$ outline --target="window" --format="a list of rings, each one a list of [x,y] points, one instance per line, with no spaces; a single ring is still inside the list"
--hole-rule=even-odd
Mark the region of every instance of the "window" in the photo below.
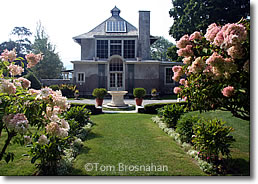
[[[109,70],[110,72],[117,71],[123,71],[123,62],[119,59],[116,58],[112,59],[111,63],[110,61]]]
[[[174,84],[174,80],[172,79],[173,75],[173,72],[172,67],[166,67],[165,70],[165,84]]]
[[[85,77],[83,72],[79,72],[81,73],[77,73],[77,82],[85,82]]]
[[[102,58],[108,58],[108,40],[97,40],[97,57]]]
[[[124,58],[135,58],[135,40],[124,40]]]
[[[126,32],[126,22],[124,21],[107,21],[106,24],[106,32],[110,33],[115,32]]]
[[[122,41],[120,40],[110,40],[110,56],[115,55],[120,55],[121,57],[122,49]]]

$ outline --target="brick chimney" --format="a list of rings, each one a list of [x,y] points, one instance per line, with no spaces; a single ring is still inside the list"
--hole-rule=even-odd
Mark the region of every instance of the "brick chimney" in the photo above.
[[[146,60],[150,59],[150,11],[139,11],[139,30],[138,51],[138,56],[142,58],[142,60]]]

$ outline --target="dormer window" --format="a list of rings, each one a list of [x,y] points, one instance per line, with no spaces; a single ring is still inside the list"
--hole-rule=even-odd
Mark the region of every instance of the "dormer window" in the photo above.
[[[106,31],[107,33],[111,33],[124,32],[122,33],[126,32],[126,22],[124,21],[107,21],[106,24]]]

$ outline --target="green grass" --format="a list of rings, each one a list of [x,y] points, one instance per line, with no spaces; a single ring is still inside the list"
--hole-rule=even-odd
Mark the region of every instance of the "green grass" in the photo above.
[[[231,116],[233,115],[229,112],[223,111],[212,111],[208,112],[202,113],[196,112],[186,113],[187,116],[200,115],[206,118],[212,118],[210,119],[217,118],[226,121],[228,126],[232,126],[234,128],[234,132],[232,132],[232,134],[236,141],[232,144],[231,148],[232,160],[232,165],[230,166],[230,170],[229,172],[233,175],[250,175],[250,122]]]
[[[154,115],[142,114],[103,114],[101,115],[94,115],[90,117],[96,125],[93,128],[92,133],[87,141],[84,142],[84,148],[81,154],[76,158],[71,175],[205,175],[188,155],[166,134],[154,123],[149,119]],[[230,112],[214,111],[211,112],[203,113],[201,115],[208,118],[217,118],[222,119],[236,130],[232,133],[236,141],[232,146],[232,156],[231,175],[250,175],[250,122],[233,117]],[[15,144],[8,146],[8,151],[16,153],[14,161],[6,165],[5,161],[0,161],[0,175],[33,175],[36,170],[35,166],[30,163],[30,157],[21,156],[27,153],[28,148]],[[105,167],[108,171],[100,171],[100,166],[114,165],[117,169],[119,163],[130,165],[150,165],[151,163],[157,166],[164,165],[168,165],[168,171],[164,172],[115,172]],[[84,165],[87,163],[99,163],[98,171],[86,172]],[[0,138],[0,148],[2,148],[7,133],[3,132]],[[190,116],[199,115],[198,111],[185,114]]]
[[[23,156],[23,154],[27,154],[29,149],[24,146],[21,146],[17,144],[11,144],[13,145],[9,145],[7,149],[7,152],[13,152],[15,155],[13,163],[11,160],[7,165],[6,162],[4,160],[0,161],[0,175],[10,176],[15,175],[33,175],[36,169],[34,165],[30,163],[30,159],[32,159],[28,156]],[[0,148],[2,149],[4,144],[4,140],[8,137],[7,136],[6,132],[2,132],[2,136],[0,138]]]
[[[105,114],[93,116],[90,118],[97,124],[93,127],[92,136],[89,140],[85,142],[85,146],[89,149],[85,149],[83,153],[78,156],[74,165],[73,175],[205,175],[187,154],[186,155],[178,145],[151,121],[151,115],[141,114]],[[119,162],[128,165],[138,166],[145,165],[151,165],[151,163],[157,166],[162,165],[167,165],[168,170],[164,172],[143,172],[145,171],[137,172],[123,171],[119,172]],[[97,163],[100,165],[96,167],[95,166],[93,171],[87,173],[83,166],[88,163]],[[115,166],[111,169],[105,166]],[[101,169],[106,169],[106,171],[101,171]]]

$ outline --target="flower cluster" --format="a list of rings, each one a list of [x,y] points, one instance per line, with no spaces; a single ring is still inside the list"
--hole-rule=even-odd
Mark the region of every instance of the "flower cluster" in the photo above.
[[[6,61],[13,62],[16,58],[16,53],[14,48],[12,51],[8,51],[6,48],[1,54],[0,58],[2,61]]]
[[[11,94],[15,94],[16,92],[16,86],[14,85],[15,84],[9,81],[11,80],[3,79],[0,81],[1,86],[0,84],[0,92],[2,93],[6,93],[10,95]]]
[[[27,133],[26,132],[28,128],[28,121],[25,115],[21,113],[17,113],[17,114],[14,115],[14,114],[5,115],[3,118],[3,122],[5,123],[7,128],[10,130],[12,130],[21,134]]]
[[[35,54],[31,53],[25,56],[25,57],[28,63],[27,67],[30,68],[35,66],[39,61],[43,59],[43,55],[41,53],[39,54]]]
[[[178,82],[180,79],[180,78],[184,73],[182,66],[174,66],[172,69],[174,73],[174,77],[173,75],[172,79]]]
[[[21,75],[22,72],[24,72],[24,69],[22,67],[11,63],[7,68],[8,68],[9,72],[12,76]]]
[[[234,95],[234,90],[235,92],[234,87],[230,86],[225,87],[222,91],[222,94],[226,97],[230,97]]]

